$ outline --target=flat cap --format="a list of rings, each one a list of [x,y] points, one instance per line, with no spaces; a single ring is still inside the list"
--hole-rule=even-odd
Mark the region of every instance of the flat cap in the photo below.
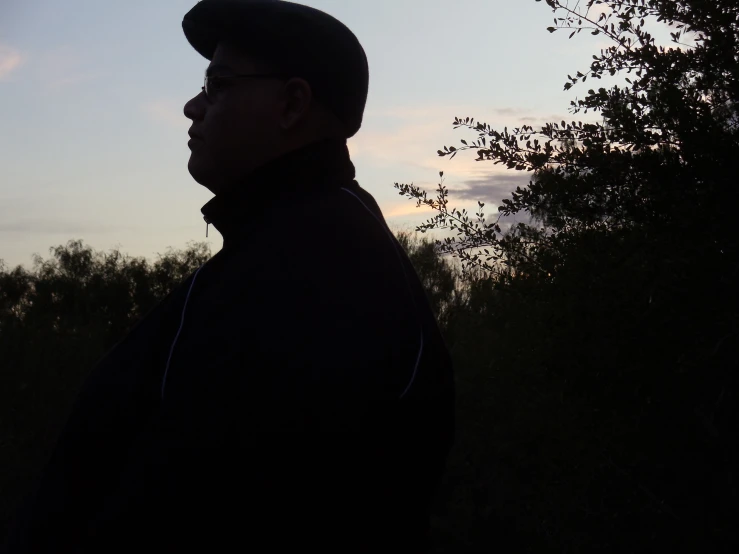
[[[320,10],[296,3],[279,0],[202,0],[185,15],[182,24],[185,36],[194,49],[210,61],[220,40],[226,40],[271,63],[295,77],[304,78],[311,86],[315,99],[330,110],[344,123],[347,139],[360,129],[368,92],[369,71],[366,55],[356,36],[341,22]]]

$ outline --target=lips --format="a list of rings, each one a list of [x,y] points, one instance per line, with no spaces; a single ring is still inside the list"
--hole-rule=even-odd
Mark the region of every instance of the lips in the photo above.
[[[196,145],[200,142],[202,142],[202,138],[200,136],[190,132],[188,133],[190,137],[190,138],[187,144],[190,149],[192,150],[199,147]]]

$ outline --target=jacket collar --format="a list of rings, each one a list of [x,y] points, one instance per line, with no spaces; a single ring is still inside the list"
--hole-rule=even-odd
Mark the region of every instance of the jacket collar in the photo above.
[[[272,206],[286,202],[298,202],[309,195],[345,186],[355,178],[355,168],[351,161],[345,140],[328,139],[316,142],[284,155],[256,169],[237,185],[217,195],[200,208],[207,225],[213,224],[224,238],[224,244],[232,242],[231,238],[239,234],[264,216]]]

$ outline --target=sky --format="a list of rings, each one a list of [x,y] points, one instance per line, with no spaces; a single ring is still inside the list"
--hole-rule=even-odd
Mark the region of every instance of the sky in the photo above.
[[[208,62],[190,47],[180,27],[184,14],[196,4],[195,0],[129,0],[120,3],[95,0],[0,0],[0,258],[9,269],[20,264],[30,269],[36,253],[49,260],[51,248],[79,238],[98,252],[120,248],[121,253],[155,260],[169,249],[184,249],[192,242],[208,242],[214,255],[222,248],[222,238],[211,225],[208,235],[200,209],[214,195],[193,180],[187,170],[189,121],[183,114],[184,103],[199,92]],[[570,41],[564,33],[547,33],[554,16],[545,3],[532,0],[309,0],[302,2],[337,17],[355,33],[366,51],[370,69],[369,95],[361,130],[348,142],[359,184],[376,198],[391,228],[411,230],[435,213],[398,194],[393,183],[412,183],[434,192],[443,170],[451,205],[475,214],[478,199],[486,203],[486,214],[497,214],[497,206],[516,185],[526,185],[531,175],[475,160],[474,151],[462,152],[453,159],[438,157],[437,150],[477,137],[471,130],[453,129],[454,116],[471,117],[499,128],[583,118],[568,115],[569,101],[586,92],[582,87],[563,92],[566,75],[587,67],[604,42],[585,33]]]

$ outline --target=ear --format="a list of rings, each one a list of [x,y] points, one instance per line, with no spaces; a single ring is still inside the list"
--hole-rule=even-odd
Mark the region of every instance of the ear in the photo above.
[[[302,78],[292,78],[284,83],[283,90],[285,101],[281,116],[281,127],[285,130],[292,128],[305,118],[309,111],[312,104],[312,90],[310,84]]]

